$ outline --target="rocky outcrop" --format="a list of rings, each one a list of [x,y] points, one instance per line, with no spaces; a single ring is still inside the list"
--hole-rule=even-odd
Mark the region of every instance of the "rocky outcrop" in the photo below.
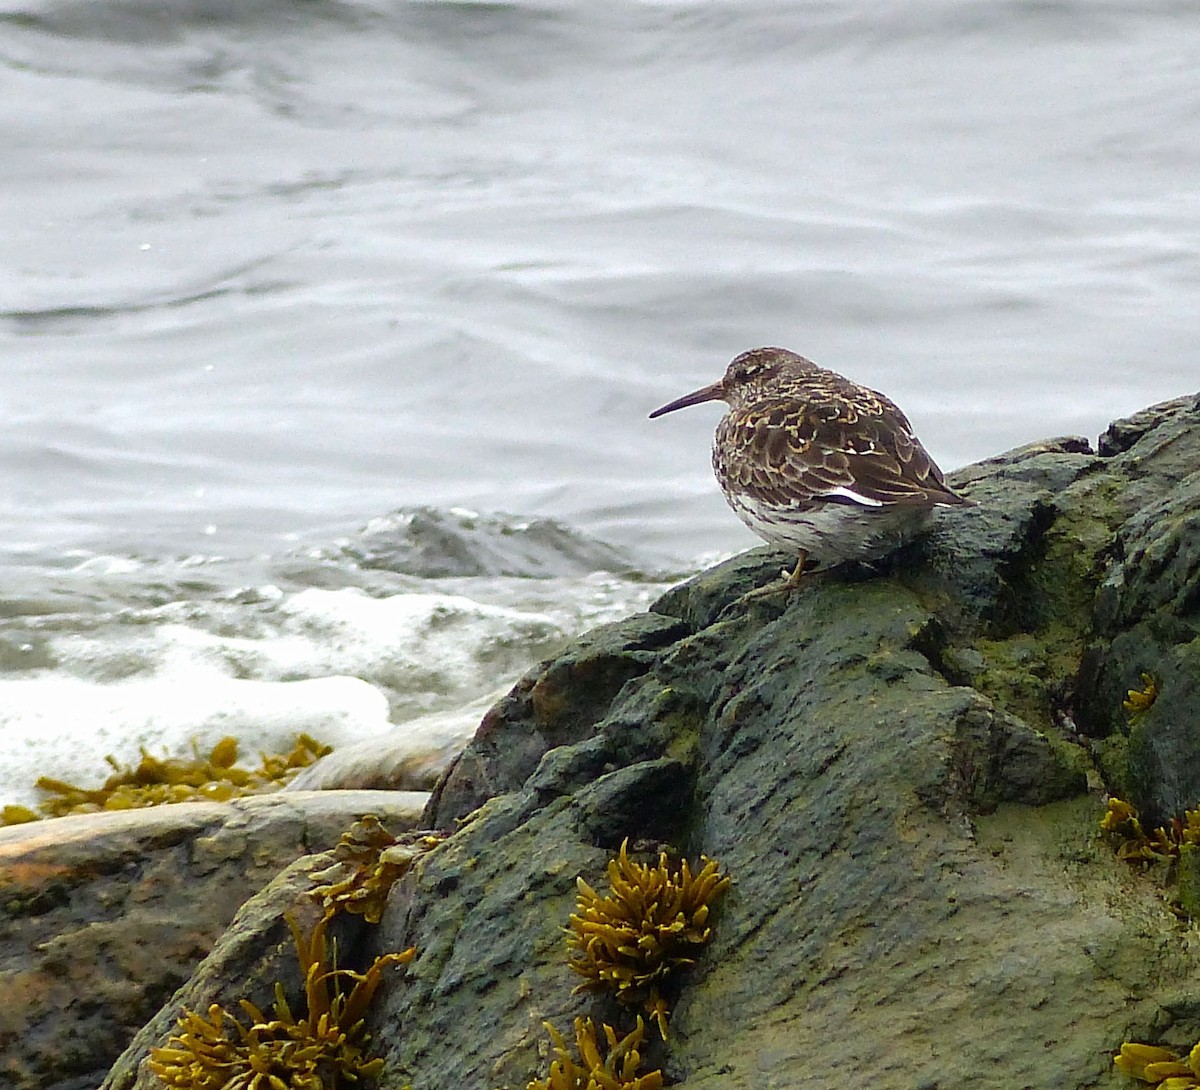
[[[373,519],[342,552],[361,567],[403,573],[429,579],[471,576],[508,576],[534,578],[581,575],[600,570],[623,572],[636,567],[629,556],[556,520],[491,513],[485,514],[461,508],[444,509],[421,506],[398,509],[385,517]]]
[[[430,713],[406,721],[384,734],[342,745],[298,773],[282,790],[289,792],[333,789],[430,791],[472,738],[481,718],[500,694],[494,693],[462,708]]]
[[[1200,733],[1196,711],[1200,704],[1200,465],[1194,405],[1185,398],[1113,425],[1102,438],[1100,449],[1116,463],[1128,467],[1129,482],[1123,494],[1122,519],[1110,544],[1110,558],[1096,600],[1093,625],[1084,657],[1080,698],[1081,720],[1087,731],[1107,740],[1098,752],[1107,779],[1136,801],[1146,817],[1156,823],[1200,805]],[[1151,678],[1159,696],[1145,713],[1127,725],[1121,711],[1122,698],[1144,673]]]
[[[0,829],[0,1073],[0,1085],[9,1090],[93,1090],[132,1036],[191,974],[226,929],[239,907],[294,860],[335,845],[344,829],[367,812],[379,814],[397,830],[414,826],[427,797],[424,793],[344,791],[266,795],[225,803],[195,803],[58,818]],[[287,932],[277,913],[272,922]]]
[[[619,1017],[603,1000],[573,994],[560,931],[574,905],[576,874],[598,884],[607,858],[625,836],[664,841],[720,860],[734,881],[718,916],[714,941],[675,1009],[670,1047],[653,1054],[679,1087],[839,1087],[853,1080],[881,1087],[1118,1087],[1109,1057],[1125,1038],[1168,1040],[1186,1049],[1200,1036],[1200,955],[1157,892],[1098,841],[1102,772],[1147,807],[1168,789],[1166,742],[1140,743],[1142,728],[1159,738],[1167,714],[1147,715],[1130,737],[1120,703],[1143,669],[1155,673],[1173,722],[1200,715],[1194,683],[1122,648],[1112,617],[1134,627],[1144,619],[1126,590],[1127,614],[1111,605],[1112,586],[1154,588],[1176,622],[1153,629],[1177,647],[1195,616],[1195,570],[1182,558],[1170,583],[1156,576],[1200,526],[1200,406],[1190,397],[1112,427],[1097,452],[1077,438],[1038,444],[967,469],[954,480],[980,507],[947,515],[923,543],[896,556],[884,572],[816,576],[787,602],[740,597],[779,571],[780,558],[757,552],[735,559],[670,592],[647,614],[595,632],[523,680],[492,712],[431,801],[426,823],[467,822],[403,884],[382,924],[384,947],[418,946],[407,984],[390,989],[375,1021],[392,1088],[519,1087],[545,1066],[544,1018],[566,1029],[573,1014]],[[1200,777],[1180,769],[1169,805],[1196,804]]]
[[[979,506],[946,514],[926,537],[873,571],[841,570],[811,577],[790,599],[745,599],[745,592],[775,576],[786,559],[760,550],[724,563],[664,595],[648,612],[591,632],[531,672],[491,709],[430,800],[423,823],[451,833],[396,884],[379,927],[347,929],[341,949],[347,965],[415,945],[417,957],[380,992],[369,1025],[385,1063],[382,1090],[516,1090],[546,1070],[545,1019],[564,1031],[578,1013],[628,1025],[628,1015],[603,996],[573,993],[562,930],[576,902],[576,875],[602,887],[606,862],[624,839],[718,859],[733,881],[713,917],[714,936],[676,998],[669,1043],[648,1045],[646,1059],[687,1090],[846,1086],[1070,1089],[1123,1086],[1110,1057],[1127,1038],[1189,1047],[1200,1037],[1200,952],[1153,882],[1118,859],[1096,833],[1106,788],[1127,796],[1156,817],[1200,804],[1193,725],[1200,713],[1194,658],[1200,513],[1200,397],[1161,405],[1111,427],[1095,450],[1078,437],[1035,444],[959,472],[953,482]],[[198,1009],[247,994],[259,1002],[273,975],[281,980],[279,912],[304,902],[305,861],[255,900],[173,1002],[149,1024],[113,1069],[105,1090],[152,1090],[145,1051],[165,1039],[181,1003]],[[1131,722],[1121,701],[1150,674],[1158,698]]]

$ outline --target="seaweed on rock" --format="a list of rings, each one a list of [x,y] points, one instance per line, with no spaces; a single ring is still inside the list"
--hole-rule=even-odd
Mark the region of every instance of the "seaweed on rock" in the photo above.
[[[607,871],[612,892],[601,895],[579,877],[577,912],[571,915],[566,932],[570,967],[586,979],[575,989],[610,989],[621,1003],[645,1010],[666,1040],[669,1009],[662,988],[682,970],[692,965],[712,933],[707,921],[713,904],[726,890],[731,879],[720,874],[717,862],[704,859],[702,868],[694,876],[685,860],[673,871],[663,851],[656,866],[642,865],[628,858],[626,838],[617,857],[609,862]]]
[[[379,924],[391,888],[419,856],[441,843],[444,837],[430,833],[407,833],[398,837],[389,832],[376,815],[366,815],[343,834],[334,852],[335,863],[324,870],[313,872],[312,878],[320,883],[310,894],[320,900],[327,916],[342,911],[360,915],[370,924]]]
[[[1124,1074],[1148,1084],[1160,1086],[1160,1090],[1192,1090],[1200,1086],[1200,1043],[1193,1047],[1186,1062],[1181,1060],[1176,1052],[1157,1046],[1126,1042],[1114,1058],[1114,1066]]]
[[[579,1062],[575,1059],[563,1038],[549,1022],[543,1023],[553,1042],[557,1058],[552,1061],[548,1078],[529,1082],[526,1090],[659,1090],[663,1085],[663,1075],[660,1069],[641,1075],[637,1073],[641,1063],[640,1047],[644,1038],[645,1023],[639,1015],[635,1029],[619,1040],[614,1029],[605,1023],[602,1028],[608,1045],[608,1057],[602,1057],[594,1023],[591,1019],[575,1018],[574,1025]]]
[[[368,1058],[365,1016],[386,967],[404,964],[413,959],[414,949],[382,955],[363,973],[336,968],[336,944],[331,951],[325,934],[331,917],[321,919],[306,940],[292,917],[288,917],[305,982],[305,1013],[298,1018],[291,1008],[280,984],[276,984],[273,1017],[246,999],[239,1003],[250,1024],[216,1004],[211,1005],[206,1016],[186,1009],[178,1020],[178,1031],[165,1046],[152,1048],[147,1065],[165,1086],[178,1090],[335,1090],[379,1075],[384,1061]]]
[[[7,806],[0,810],[0,824],[17,824],[49,816],[131,809],[171,803],[198,801],[227,801],[233,798],[279,790],[302,769],[332,750],[306,734],[300,734],[291,750],[284,754],[261,754],[259,769],[238,767],[238,741],[232,737],[222,738],[206,756],[195,751],[191,759],[156,757],[143,749],[137,766],[121,766],[111,754],[106,759],[113,771],[102,786],[93,789],[48,777],[39,777],[35,786],[47,796],[36,811],[22,806]]]
[[[1153,705],[1158,695],[1157,683],[1149,673],[1141,673],[1140,678],[1142,689],[1128,689],[1126,698],[1121,705],[1131,722],[1135,722],[1139,718]]]
[[[1108,799],[1105,813],[1100,822],[1100,829],[1113,844],[1119,858],[1131,863],[1164,861],[1169,862],[1178,860],[1182,846],[1186,844],[1200,845],[1200,809],[1186,811],[1183,819],[1174,817],[1148,834],[1142,825],[1136,808],[1126,801],[1114,796]]]

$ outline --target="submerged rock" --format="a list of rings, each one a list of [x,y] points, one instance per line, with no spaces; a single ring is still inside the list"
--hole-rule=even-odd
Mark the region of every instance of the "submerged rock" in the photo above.
[[[498,513],[482,513],[461,508],[444,509],[422,506],[401,509],[370,523],[344,551],[362,567],[384,569],[429,579],[472,576],[508,576],[542,578],[585,574],[597,570],[624,572],[638,568],[633,559],[618,549],[552,519],[532,519]]]
[[[346,934],[348,958],[417,947],[406,974],[381,988],[368,1026],[384,1061],[381,1090],[516,1090],[546,1073],[546,1019],[566,1033],[576,1015],[630,1028],[627,1014],[605,995],[574,994],[563,929],[576,903],[577,875],[596,887],[621,842],[717,860],[733,881],[709,920],[713,935],[673,996],[669,1041],[648,1043],[646,1061],[687,1090],[813,1087],[1095,1088],[1124,1086],[1110,1059],[1125,1040],[1161,1042],[1185,1054],[1200,1034],[1200,952],[1153,882],[1118,859],[1096,833],[1106,787],[1159,814],[1200,802],[1193,734],[1200,707],[1195,663],[1200,495],[1200,398],[1159,405],[1109,429],[1096,451],[1078,437],[1045,441],[960,471],[953,483],[980,506],[943,515],[928,535],[874,570],[850,569],[813,576],[789,599],[743,599],[745,592],[775,576],[788,558],[761,549],[730,560],[662,596],[648,612],[589,633],[528,674],[494,706],[432,795],[422,823],[451,833],[396,883],[379,926]],[[287,886],[258,923],[234,926],[224,938],[250,960],[212,961],[180,996],[236,995],[263,986],[265,958],[280,944],[270,913],[296,892]],[[170,1031],[179,997],[150,1023],[110,1075],[107,1090],[152,1090],[141,1061]],[[1154,678],[1157,698],[1121,708],[1144,671]]]

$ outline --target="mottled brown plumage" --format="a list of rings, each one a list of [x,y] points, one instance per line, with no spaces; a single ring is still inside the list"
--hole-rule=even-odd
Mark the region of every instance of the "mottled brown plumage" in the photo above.
[[[788,585],[795,585],[810,556],[821,567],[881,557],[912,536],[928,519],[934,507],[970,505],[945,484],[942,473],[916,437],[905,415],[891,400],[787,350],[768,347],[745,352],[732,361],[722,379],[654,410],[651,417],[710,400],[726,400],[730,409],[716,427],[712,458],[715,475],[729,504],[747,526],[769,543],[800,554]]]

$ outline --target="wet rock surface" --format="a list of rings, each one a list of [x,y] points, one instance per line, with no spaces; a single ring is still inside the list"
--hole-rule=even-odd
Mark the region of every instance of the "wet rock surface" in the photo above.
[[[384,814],[398,828],[413,827],[427,796],[401,792],[325,792],[258,796],[227,803],[193,803],[53,819],[0,829],[0,1066],[0,1086],[14,1090],[93,1090],[131,1037],[190,975],[228,926],[238,908],[294,860],[334,845],[343,831],[365,812]]]
[[[1105,594],[1125,556],[1142,527],[1180,534],[1195,512],[1189,466],[1200,467],[1200,410],[1190,397],[1113,426],[1098,453],[1076,437],[1033,445],[961,472],[955,481],[981,506],[944,516],[928,537],[875,572],[845,571],[812,578],[789,602],[740,598],[777,574],[786,559],[761,551],[736,558],[666,594],[648,613],[598,635],[610,657],[640,656],[600,714],[585,680],[575,689],[568,667],[582,647],[532,673],[497,707],[430,802],[428,820],[474,813],[409,879],[382,924],[385,947],[418,946],[407,985],[389,991],[375,1019],[392,1087],[520,1086],[546,1068],[544,1018],[565,1030],[576,1013],[617,1021],[622,1014],[603,999],[573,993],[560,930],[574,905],[576,873],[595,885],[625,835],[720,859],[735,881],[718,914],[714,940],[676,1006],[669,1047],[657,1054],[674,1084],[691,1088],[843,1086],[849,1078],[884,1087],[1118,1087],[1110,1056],[1125,1039],[1169,1040],[1186,1051],[1200,1034],[1200,954],[1150,883],[1119,861],[1097,835],[1104,773],[1122,748],[1136,769],[1139,740],[1120,707],[1144,666],[1123,653]],[[1176,622],[1190,607],[1191,567],[1182,566],[1173,584],[1146,575]],[[1158,660],[1180,719],[1200,713],[1200,698]],[[1173,789],[1161,756],[1137,799]],[[553,679],[556,698],[536,717],[530,694]],[[1103,664],[1080,673],[1085,649]],[[1154,531],[1164,555],[1180,554]]]
[[[1115,1088],[1126,1084],[1110,1063],[1122,1040],[1149,1040],[1187,1051],[1200,1037],[1200,948],[1152,881],[1119,860],[1096,833],[1107,789],[1159,816],[1200,802],[1194,725],[1200,718],[1196,662],[1200,503],[1200,398],[1156,406],[1112,426],[1095,449],[1074,436],[1032,445],[959,472],[954,482],[980,506],[942,515],[927,536],[877,567],[816,574],[789,599],[742,597],[777,574],[789,559],[762,549],[732,559],[664,595],[648,612],[591,632],[527,675],[487,712],[474,738],[441,778],[420,823],[450,833],[395,885],[379,926],[344,925],[347,964],[415,945],[416,959],[378,993],[369,1024],[385,1066],[381,1090],[515,1090],[547,1072],[546,1019],[565,1032],[581,1013],[628,1027],[631,1017],[602,995],[574,994],[562,930],[575,904],[577,875],[602,887],[606,863],[622,842],[718,859],[734,881],[713,916],[713,939],[675,997],[669,1042],[646,1049],[673,1085],[694,1089],[834,1087]],[[164,1042],[179,1007],[260,995],[273,976],[292,985],[281,962],[279,913],[303,900],[308,861],[300,861],[248,907],[201,969],[145,1028],[111,1073],[108,1090],[151,1090],[145,1051]],[[1148,673],[1158,699],[1132,718],[1121,704]]]

